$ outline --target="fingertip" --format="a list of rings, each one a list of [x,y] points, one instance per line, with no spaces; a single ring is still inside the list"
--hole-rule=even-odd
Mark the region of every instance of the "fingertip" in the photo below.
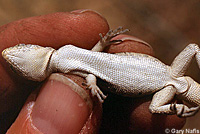
[[[186,121],[186,119],[184,118],[180,118],[175,115],[153,114],[149,112],[149,105],[151,101],[152,96],[148,96],[140,98],[137,98],[123,97],[113,94],[109,94],[109,96],[106,100],[103,106],[104,111],[103,115],[102,124],[100,129],[100,133],[133,133],[144,134],[149,133],[147,134],[165,133],[165,128],[171,129],[175,129],[180,130],[184,125]]]
[[[53,74],[44,85],[41,89],[41,90],[38,96],[32,113],[33,123],[41,132],[51,134],[74,133],[78,133],[81,129],[86,121],[91,111],[92,107],[92,102],[87,93],[79,86],[75,83],[71,81],[67,78],[61,75],[57,74]]]
[[[59,12],[40,16],[36,16],[19,20],[8,24],[1,27],[2,32],[0,32],[0,39],[1,48],[9,47],[20,43],[31,44],[35,44],[45,46],[49,46],[53,47],[58,48],[63,45],[70,44],[89,49],[100,39],[99,32],[104,34],[108,31],[109,27],[106,19],[96,12],[91,10],[86,9],[84,10],[79,10],[70,12]]]
[[[134,104],[135,105],[134,109],[130,115],[130,127],[129,127],[131,132],[144,134],[147,133],[165,133],[165,129],[170,129],[168,130],[175,129],[180,130],[184,125],[186,121],[186,119],[177,117],[177,115],[171,115],[157,114],[153,114],[149,112],[149,106],[151,101],[151,97],[144,97],[146,98],[141,98],[135,99]]]
[[[68,76],[72,78],[69,79],[62,75],[58,74],[53,74],[43,86],[39,94],[33,101],[26,104],[23,108],[18,117],[9,130],[9,134],[13,132],[17,133],[21,131],[23,132],[28,131],[31,133],[39,133],[58,134],[69,133],[74,134],[72,133],[87,132],[93,132],[91,133],[97,132],[100,123],[101,113],[101,106],[95,103],[93,103],[88,94],[79,85],[75,84],[77,83],[81,84],[82,78],[76,78],[78,77]],[[24,124],[23,126],[18,124]],[[73,82],[75,79],[76,83]]]

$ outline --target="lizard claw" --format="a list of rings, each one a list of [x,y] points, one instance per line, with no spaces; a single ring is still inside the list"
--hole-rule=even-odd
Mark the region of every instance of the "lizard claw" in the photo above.
[[[188,108],[188,107],[184,105],[179,106],[178,107],[176,103],[172,103],[170,106],[170,110],[174,113],[177,114],[178,117],[187,117],[195,115],[199,110],[200,108],[200,106]]]
[[[101,38],[101,40],[100,40],[102,44],[106,45],[106,46],[111,44],[114,43],[118,43],[123,41],[121,40],[113,40],[111,41],[112,38],[118,35],[126,32],[130,30],[126,29],[123,29],[123,27],[119,26],[121,27],[116,28],[118,29],[113,30],[109,30],[107,34],[103,37],[101,33],[99,34]]]
[[[176,106],[177,103],[175,102],[173,103],[171,103],[170,108],[170,110],[174,113],[178,112],[177,111]]]
[[[90,84],[89,89],[91,89],[91,92],[92,96],[97,96],[98,100],[102,103],[104,102],[104,98],[105,100],[107,96],[103,94],[103,93],[99,88],[99,87],[95,85],[91,85]]]
[[[177,114],[179,117],[187,117],[195,115],[199,110],[200,106],[196,106],[198,107],[192,107],[187,110],[183,110],[185,111],[179,115]]]

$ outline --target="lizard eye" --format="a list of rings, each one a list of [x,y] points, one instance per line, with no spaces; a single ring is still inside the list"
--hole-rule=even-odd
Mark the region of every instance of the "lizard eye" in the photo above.
[[[10,68],[14,73],[18,73],[17,72],[13,66],[11,65],[10,64]]]

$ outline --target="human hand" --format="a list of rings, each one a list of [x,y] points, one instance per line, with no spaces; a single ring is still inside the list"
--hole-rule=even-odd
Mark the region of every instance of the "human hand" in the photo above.
[[[88,97],[90,98],[89,93],[82,84],[85,80],[77,76],[57,74],[53,74],[41,87],[31,93],[16,120],[8,132],[8,134],[13,133],[46,133],[50,134],[75,133],[96,133],[100,125],[102,107],[95,98],[90,99],[86,101],[82,99],[84,95],[79,95],[72,90],[86,91]],[[105,19],[95,12],[88,10],[80,10],[69,13],[58,13],[40,16],[19,20],[3,26],[0,29],[0,47],[1,51],[6,48],[20,43],[31,44],[37,44],[43,46],[50,46],[56,48],[56,49],[66,44],[72,44],[76,46],[88,49],[92,48],[100,38],[99,33],[105,34],[110,29]],[[104,109],[103,120],[100,132],[130,132],[139,131],[134,129],[135,128],[140,129],[139,124],[147,124],[146,127],[149,132],[161,127],[156,126],[156,123],[165,124],[166,127],[171,125],[175,128],[181,128],[185,120],[178,118],[175,116],[153,115],[149,113],[147,103],[143,97],[141,100],[130,98],[120,97],[109,94],[109,97],[105,100]],[[2,57],[0,57],[1,64],[0,69],[1,76],[0,77],[0,106],[1,120],[0,124],[2,133],[7,124],[4,123],[11,119],[12,121],[12,114],[4,114],[7,113],[14,113],[24,102],[27,96],[38,84],[38,83],[27,81],[20,77],[10,69],[8,65]],[[109,47],[106,51],[113,53],[121,51],[134,51],[143,53],[152,54],[152,49],[142,41],[130,36],[125,35],[116,37],[124,40],[125,41],[118,45]],[[115,125],[109,124],[113,122],[108,122],[112,117],[107,113],[117,113],[116,109],[111,109],[116,105],[124,110],[120,115],[116,115]],[[125,118],[117,118],[124,115],[126,120],[121,120]],[[127,114],[125,109],[129,109]],[[159,121],[160,117],[162,117],[162,121]],[[142,126],[141,130],[144,130],[144,126]],[[111,101],[116,99],[119,101]],[[70,77],[73,81],[69,80]],[[146,115],[141,115],[142,113]]]

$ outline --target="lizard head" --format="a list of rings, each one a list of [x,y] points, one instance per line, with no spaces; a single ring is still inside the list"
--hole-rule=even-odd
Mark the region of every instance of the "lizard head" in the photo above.
[[[196,82],[191,78],[189,77],[185,77],[188,83],[188,90],[180,95],[184,98],[185,98],[185,100],[193,104],[198,105],[200,106],[200,84]]]
[[[20,73],[21,74],[25,77],[31,80],[37,81],[41,81],[45,79],[51,72],[52,71],[48,69],[49,60],[54,49],[49,47],[40,47],[42,46],[27,44],[29,45],[21,44],[20,44],[13,47],[7,48],[3,50],[2,55],[5,60],[13,67],[15,71]]]

